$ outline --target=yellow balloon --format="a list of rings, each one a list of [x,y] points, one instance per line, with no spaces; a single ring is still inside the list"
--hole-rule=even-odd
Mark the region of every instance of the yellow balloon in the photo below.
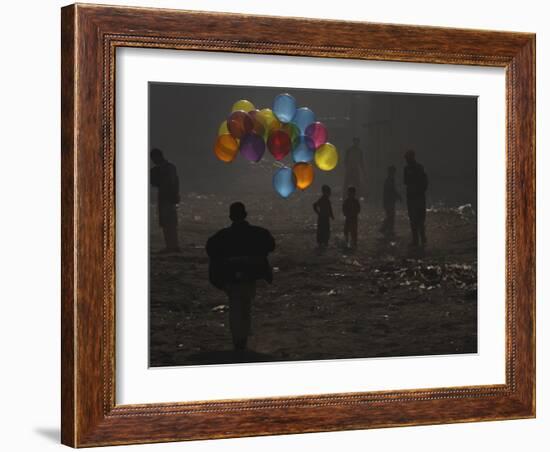
[[[263,123],[265,127],[266,131],[267,136],[271,131],[278,130],[282,125],[279,121],[274,114],[271,109],[267,108],[263,108],[258,114],[258,116]]]
[[[254,110],[255,110],[255,107],[253,103],[245,99],[240,99],[242,100],[239,100],[233,104],[231,112],[234,112],[239,110],[247,112]]]
[[[214,152],[218,159],[228,163],[234,160],[238,153],[239,148],[239,144],[237,140],[233,136],[229,134],[224,134],[219,136],[218,135],[214,148]]]
[[[225,119],[220,125],[218,131],[218,136],[230,133],[227,126],[227,122]]]
[[[317,148],[314,155],[315,163],[320,169],[325,171],[329,171],[333,169],[337,166],[338,160],[338,153],[336,148],[333,144],[329,143],[325,143]]]

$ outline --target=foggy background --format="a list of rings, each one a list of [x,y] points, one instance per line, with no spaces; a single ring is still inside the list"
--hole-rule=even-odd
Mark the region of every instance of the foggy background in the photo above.
[[[346,149],[350,147],[354,136],[360,138],[367,170],[366,193],[361,193],[371,207],[382,206],[382,188],[387,165],[395,165],[397,169],[396,181],[398,190],[403,194],[402,175],[404,161],[403,154],[408,149],[415,149],[418,161],[425,167],[430,183],[427,194],[427,206],[437,203],[454,206],[470,203],[477,208],[477,98],[472,96],[405,94],[309,89],[182,84],[149,82],[149,149],[157,147],[163,150],[166,158],[177,166],[181,185],[180,192],[216,193],[221,190],[226,193],[257,193],[262,196],[278,197],[272,187],[271,178],[275,170],[274,159],[267,149],[260,163],[252,163],[238,156],[230,165],[215,158],[213,150],[219,126],[230,114],[233,103],[241,99],[248,99],[259,109],[272,107],[273,98],[278,94],[287,92],[295,96],[298,106],[308,106],[328,128],[329,140],[339,151],[339,164],[333,171],[325,172],[316,168],[314,184],[306,191],[318,193],[322,184],[330,184],[336,194],[341,194],[344,178],[344,162]],[[290,153],[283,162],[291,166],[292,161]],[[291,199],[301,194],[295,193]]]

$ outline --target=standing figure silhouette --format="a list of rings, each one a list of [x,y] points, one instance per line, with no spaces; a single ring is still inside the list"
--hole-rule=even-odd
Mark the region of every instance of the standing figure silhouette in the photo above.
[[[334,220],[334,217],[330,200],[331,192],[331,188],[327,185],[322,185],[322,196],[313,204],[313,208],[317,216],[317,242],[320,249],[327,248],[330,237],[330,219]]]
[[[425,229],[426,205],[426,198],[425,194],[428,186],[428,179],[426,174],[422,165],[417,162],[414,150],[408,150],[405,154],[406,165],[404,169],[404,183],[406,187],[406,191],[407,207],[412,237],[412,241],[411,245],[416,247],[420,243],[423,247],[427,241]]]
[[[230,205],[229,219],[233,222],[230,226],[219,231],[208,239],[206,246],[206,251],[210,259],[209,274],[210,282],[216,287],[226,292],[229,300],[229,323],[235,350],[240,351],[246,349],[248,337],[251,329],[251,306],[256,294],[256,281],[263,279],[270,283],[274,280],[272,270],[267,258],[268,254],[275,250],[275,240],[267,229],[257,226],[250,225],[246,220],[247,214],[244,204],[240,202],[236,202]]]
[[[167,161],[160,149],[154,148],[150,153],[150,157],[154,165],[150,172],[150,181],[151,185],[157,188],[158,196],[157,203],[159,224],[163,231],[165,246],[162,252],[179,252],[177,206],[180,201],[179,188],[179,179],[175,165]]]
[[[357,196],[364,196],[366,189],[366,177],[365,160],[362,149],[360,147],[360,140],[358,137],[354,137],[352,141],[352,146],[347,149],[344,158],[344,169],[345,171],[343,191],[345,193],[350,186],[356,187]]]
[[[344,236],[346,244],[346,247],[353,249],[357,249],[358,225],[358,219],[360,211],[360,204],[356,197],[356,191],[355,187],[348,187],[347,198],[344,200],[342,210],[345,218],[344,229]]]
[[[395,206],[397,201],[401,202],[402,200],[400,195],[397,191],[395,185],[395,177],[396,169],[394,165],[387,167],[387,176],[384,183],[383,192],[383,205],[385,213],[384,221],[380,230],[388,240],[395,237],[395,214],[396,210]]]

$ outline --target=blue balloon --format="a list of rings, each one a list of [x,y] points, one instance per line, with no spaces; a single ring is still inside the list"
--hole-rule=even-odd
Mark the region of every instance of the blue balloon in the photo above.
[[[303,135],[299,137],[298,142],[295,148],[293,149],[292,154],[293,161],[296,163],[301,162],[309,162],[313,161],[315,148],[313,140],[309,137]]]
[[[315,121],[315,115],[312,110],[306,107],[302,107],[297,109],[293,121],[299,129],[301,135],[305,135],[305,131],[307,127]]]
[[[294,97],[287,93],[283,93],[285,94],[280,94],[275,97],[272,110],[275,115],[282,123],[286,123],[290,122],[293,118],[296,112],[296,101]]]
[[[296,189],[296,179],[292,169],[287,167],[283,167],[276,171],[273,177],[273,186],[275,190],[280,196],[284,198],[288,198]]]

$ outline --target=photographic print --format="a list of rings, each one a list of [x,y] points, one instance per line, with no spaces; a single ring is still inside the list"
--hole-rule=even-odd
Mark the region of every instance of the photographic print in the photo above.
[[[477,96],[468,96],[269,87],[183,84],[149,82],[149,154],[149,224],[149,367],[466,354],[477,353]]]

